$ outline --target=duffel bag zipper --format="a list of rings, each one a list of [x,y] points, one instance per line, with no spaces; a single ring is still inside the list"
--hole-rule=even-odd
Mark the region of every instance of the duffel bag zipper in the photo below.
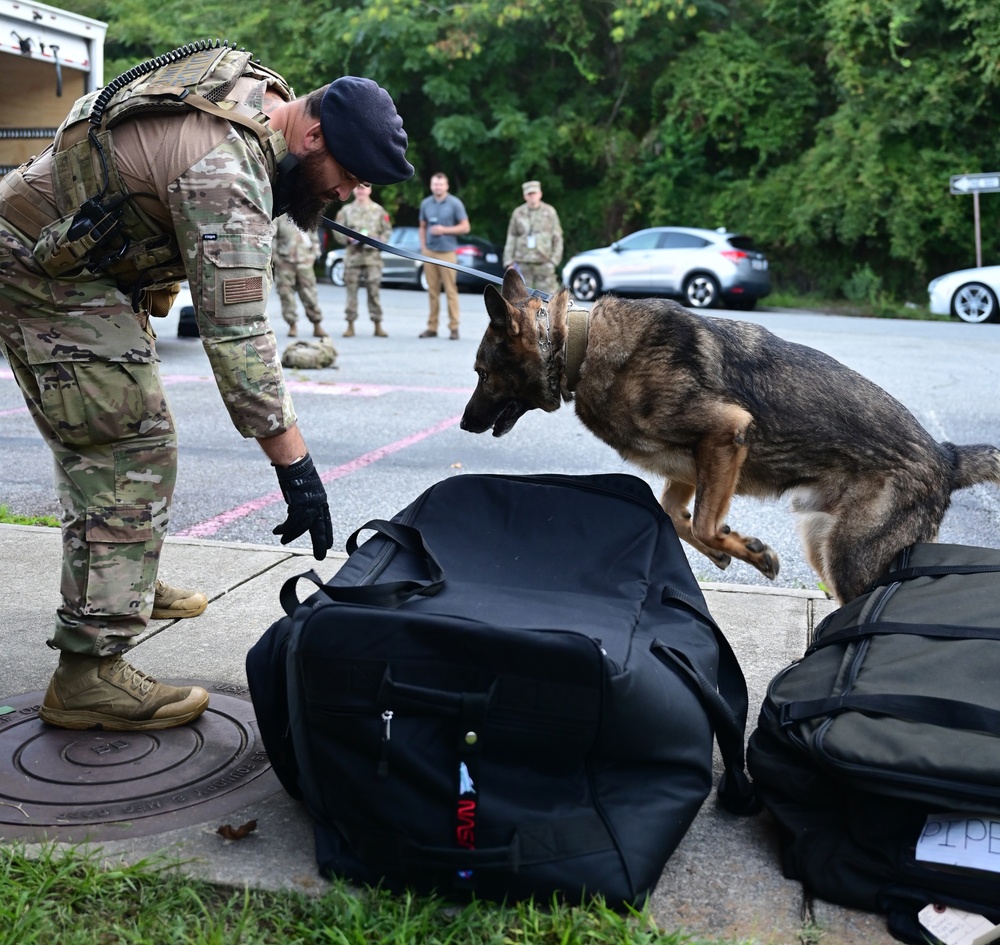
[[[391,722],[394,716],[394,711],[387,709],[380,714],[382,725],[382,729],[380,759],[377,771],[378,777],[383,778],[387,778],[389,771],[389,746],[391,734]]]

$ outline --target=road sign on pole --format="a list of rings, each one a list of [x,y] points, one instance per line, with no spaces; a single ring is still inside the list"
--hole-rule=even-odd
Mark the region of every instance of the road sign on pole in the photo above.
[[[987,172],[989,173],[953,175],[950,179],[950,194],[955,195],[963,195],[972,194],[974,198],[974,214],[976,257],[976,268],[982,268],[979,197],[980,193],[1000,192],[1000,172]]]
[[[950,179],[950,194],[955,195],[970,194],[1000,191],[1000,172],[992,172],[988,173],[953,175]]]

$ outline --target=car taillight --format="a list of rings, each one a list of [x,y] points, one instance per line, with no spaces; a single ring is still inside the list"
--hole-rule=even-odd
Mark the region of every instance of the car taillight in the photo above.
[[[749,258],[746,252],[738,250],[728,250],[720,252],[720,254],[735,264],[738,264],[745,259]]]
[[[471,244],[458,245],[456,249],[456,254],[460,255],[469,256],[476,258],[485,256],[484,252],[476,246]]]

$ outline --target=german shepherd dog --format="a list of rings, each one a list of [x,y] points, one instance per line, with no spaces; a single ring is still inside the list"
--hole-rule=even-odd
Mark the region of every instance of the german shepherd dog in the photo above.
[[[507,271],[501,291],[491,284],[484,290],[489,323],[475,359],[478,382],[460,423],[465,431],[503,436],[531,408],[554,411],[571,398],[581,422],[625,459],[667,480],[660,501],[680,537],[725,570],[733,557],[749,563],[771,580],[779,573],[778,555],[762,540],[733,529],[725,522],[734,493],[765,498],[789,494],[808,561],[840,604],[863,594],[908,544],[935,541],[953,491],[984,482],[1000,483],[1000,450],[990,445],[959,446],[935,441],[903,405],[873,383],[823,353],[782,339],[756,324],[701,316],[672,301],[602,297],[588,314],[571,308],[565,287],[547,303],[527,291],[518,273]]]

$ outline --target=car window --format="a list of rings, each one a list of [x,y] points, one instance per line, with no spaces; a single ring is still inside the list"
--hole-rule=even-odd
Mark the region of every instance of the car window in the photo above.
[[[418,229],[410,227],[402,227],[393,231],[391,242],[396,245],[409,249],[419,249],[419,233]]]
[[[735,248],[746,251],[755,251],[757,248],[750,237],[741,235],[735,235],[728,237],[729,244]]]
[[[639,250],[655,248],[659,234],[655,231],[645,231],[624,238],[617,243],[618,247],[623,250]]]
[[[680,232],[669,231],[661,233],[657,247],[663,249],[702,248],[709,245],[709,241],[696,235]]]

